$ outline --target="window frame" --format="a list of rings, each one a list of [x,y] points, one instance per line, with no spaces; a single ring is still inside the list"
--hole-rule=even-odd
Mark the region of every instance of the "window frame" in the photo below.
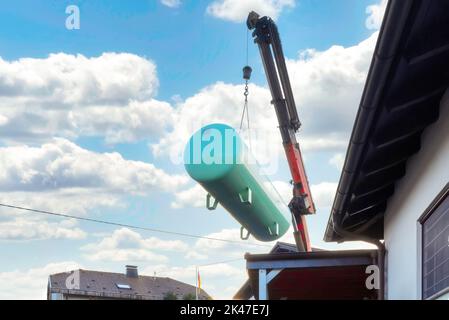
[[[123,283],[116,283],[116,287],[121,290],[132,290],[132,289],[131,285]]]
[[[418,298],[426,300],[432,300],[437,298],[449,292],[449,286],[446,288],[424,299],[424,285],[423,262],[424,264],[423,257],[424,246],[423,237],[424,239],[423,230],[423,225],[426,221],[435,211],[449,196],[449,181],[433,200],[429,206],[425,210],[420,217],[417,222],[418,230],[417,229],[418,253],[417,257],[418,267],[417,277],[418,283]]]

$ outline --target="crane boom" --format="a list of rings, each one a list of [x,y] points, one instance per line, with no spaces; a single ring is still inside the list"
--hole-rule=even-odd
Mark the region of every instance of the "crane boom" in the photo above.
[[[254,30],[253,34],[254,40],[259,48],[265,71],[272,97],[272,103],[275,109],[278,120],[284,148],[292,177],[293,185],[293,197],[289,204],[289,208],[292,214],[292,219],[296,244],[299,251],[311,251],[311,246],[305,216],[306,215],[315,213],[315,209],[299,145],[296,138],[296,134],[301,125],[298,115],[290,82],[286,65],[281,42],[277,27],[273,20],[268,17],[261,17],[254,11],[248,15],[247,24],[249,30]]]

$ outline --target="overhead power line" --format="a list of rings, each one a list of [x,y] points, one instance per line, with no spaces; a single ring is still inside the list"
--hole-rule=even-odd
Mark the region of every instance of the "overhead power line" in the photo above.
[[[141,227],[133,225],[102,220],[83,217],[72,215],[41,210],[6,204],[0,202],[0,207],[2,207],[19,210],[25,211],[31,213],[35,213],[45,215],[49,215],[64,218],[74,219],[82,221],[122,227],[138,230],[171,235],[183,237],[201,239],[221,242],[230,243],[242,246],[254,246],[271,248],[271,246],[257,243],[249,242],[243,242],[235,240],[224,239],[197,235],[166,230],[153,228]]]

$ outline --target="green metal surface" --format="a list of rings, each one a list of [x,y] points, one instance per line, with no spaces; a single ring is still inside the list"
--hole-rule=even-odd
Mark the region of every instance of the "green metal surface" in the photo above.
[[[187,145],[184,157],[185,167],[189,175],[206,189],[212,197],[232,215],[252,236],[261,241],[275,241],[285,234],[289,227],[287,207],[283,204],[280,196],[266,177],[259,173],[260,169],[249,153],[245,145],[232,127],[224,124],[211,124],[199,130],[192,136]],[[215,203],[209,196],[208,207],[213,208]]]

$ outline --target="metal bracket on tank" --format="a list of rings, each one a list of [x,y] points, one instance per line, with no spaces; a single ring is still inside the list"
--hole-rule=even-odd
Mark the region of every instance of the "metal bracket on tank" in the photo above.
[[[268,232],[269,230],[270,235],[275,236],[279,236],[279,225],[276,221],[275,223],[275,233],[273,233],[273,230],[272,232],[271,227],[268,227]]]
[[[213,196],[209,193],[208,192],[206,199],[206,208],[211,211],[216,209],[218,205],[218,200],[212,197]],[[211,205],[211,199],[213,199],[213,203]]]
[[[241,226],[240,231],[240,236],[241,240],[248,240],[250,236],[250,232],[243,227],[244,226]],[[246,230],[246,232],[247,232],[245,236],[244,235],[244,230]]]
[[[251,205],[252,203],[252,190],[248,187],[243,190],[245,191],[240,192],[239,195],[240,201],[243,203]]]

